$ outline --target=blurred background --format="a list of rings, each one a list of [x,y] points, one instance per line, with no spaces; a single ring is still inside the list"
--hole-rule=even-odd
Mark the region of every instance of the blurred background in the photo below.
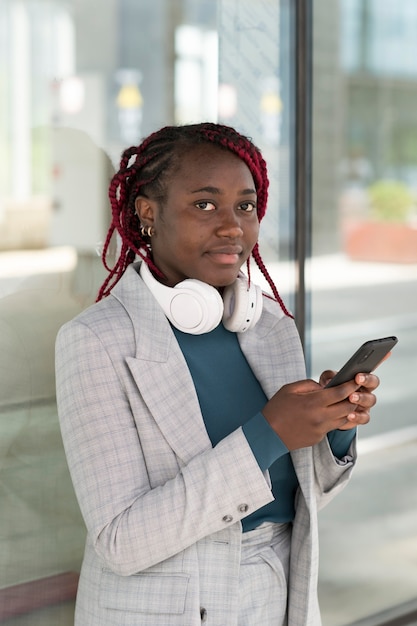
[[[417,104],[417,2],[405,0],[139,0],[0,0],[0,622],[9,625],[69,626],[73,621],[74,598],[85,533],[65,462],[55,405],[54,342],[58,327],[93,302],[105,274],[99,257],[111,217],[106,188],[123,150],[163,125],[215,120],[233,126],[253,139],[267,160],[271,182],[269,208],[261,228],[260,248],[283,297],[296,315],[305,346],[309,375],[316,378],[324,368],[338,369],[359,344],[374,337],[397,335],[400,343],[379,372],[382,382],[371,424],[360,430],[360,461],[350,486],[320,516],[321,540],[320,598],[325,626],[417,623],[417,384]],[[303,184],[309,191],[302,222],[296,215],[300,158],[298,139],[300,103],[309,120],[306,148],[309,166]],[[297,70],[301,47],[312,61],[305,85],[301,85]],[[300,20],[308,15],[307,39],[300,41]],[[300,291],[306,314],[298,312]],[[300,262],[306,279],[300,286]]]

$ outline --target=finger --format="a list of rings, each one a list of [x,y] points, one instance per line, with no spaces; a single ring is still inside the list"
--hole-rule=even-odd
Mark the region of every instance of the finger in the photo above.
[[[379,367],[380,363],[381,364],[391,356],[392,352],[391,351],[387,353],[379,362],[376,367]]]
[[[339,430],[345,431],[348,430],[352,430],[357,427],[357,424],[352,421],[345,419],[344,423],[339,426],[338,429]]]
[[[368,409],[363,409],[352,403],[348,400],[344,400],[340,402],[332,405],[326,409],[327,418],[332,425],[332,429],[340,429],[344,425],[349,422],[348,416],[355,421],[356,417],[355,416],[356,412],[366,411]]]
[[[354,380],[341,384],[334,387],[326,388],[322,390],[323,394],[326,394],[326,402],[327,406],[338,403],[346,399],[353,393],[358,390],[360,386],[359,387],[358,383]]]
[[[370,420],[370,412],[366,410],[356,410],[356,411],[348,415],[347,418],[348,423],[356,425],[362,425],[367,424]]]
[[[363,388],[367,390],[372,391],[376,389],[380,385],[380,381],[379,377],[374,374],[368,373],[358,373],[355,377],[355,382]]]
[[[367,410],[371,408],[376,404],[377,400],[376,396],[373,394],[360,391],[355,391],[354,393],[350,394],[349,399],[350,402],[358,407],[362,408]]]
[[[370,420],[370,415],[369,411],[363,410],[356,410],[356,411],[349,413],[345,418],[342,424],[337,428],[340,430],[349,430],[358,426],[367,424]]]
[[[324,370],[320,376],[319,383],[322,387],[325,387],[336,374],[337,372],[333,370]]]

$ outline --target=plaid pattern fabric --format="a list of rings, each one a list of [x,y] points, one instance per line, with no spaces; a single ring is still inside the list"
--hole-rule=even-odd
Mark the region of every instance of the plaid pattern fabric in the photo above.
[[[253,530],[244,534],[242,544],[242,554],[239,577],[239,592],[238,626],[287,626],[287,595],[291,538],[291,525],[266,523]]]
[[[208,624],[238,626],[238,581],[242,537],[240,519],[272,500],[268,477],[261,472],[240,428],[212,448],[206,432],[188,367],[164,315],[134,269],[130,266],[110,297],[91,307],[61,329],[56,346],[57,401],[62,434],[71,475],[88,533],[76,610],[76,626],[191,626],[201,623],[201,579],[217,583],[215,616],[203,615]],[[292,455],[300,485],[291,546],[288,626],[320,625],[316,593],[317,565],[317,504],[324,503],[340,490],[348,479],[354,458],[346,458],[343,464],[336,463],[325,441],[317,447],[295,451]],[[281,314],[278,305],[265,298],[263,316],[254,329],[239,337],[243,351],[269,398],[283,384],[305,377],[302,353],[294,322]]]

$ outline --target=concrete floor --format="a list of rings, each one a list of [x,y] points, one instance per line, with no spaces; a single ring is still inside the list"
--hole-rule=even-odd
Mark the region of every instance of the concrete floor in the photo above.
[[[399,446],[387,447],[361,456],[352,480],[345,491],[320,513],[321,554],[320,595],[324,626],[335,626],[348,624],[417,598],[417,440]]]

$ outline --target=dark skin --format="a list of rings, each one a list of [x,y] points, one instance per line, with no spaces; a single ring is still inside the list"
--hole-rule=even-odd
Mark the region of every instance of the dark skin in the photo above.
[[[370,422],[370,409],[376,404],[376,397],[373,393],[379,384],[379,378],[373,374],[357,374],[354,380],[332,388],[323,388],[336,372],[327,370],[320,376],[320,383],[310,380],[303,380],[283,386],[269,401],[261,412],[289,450],[310,446],[320,442],[328,432],[336,429],[348,430]]]
[[[256,212],[256,190],[250,170],[243,161],[233,154],[209,145],[202,145],[185,153],[180,165],[167,184],[165,200],[163,204],[151,198],[140,196],[136,199],[136,211],[142,225],[153,227],[152,246],[153,261],[165,276],[164,283],[171,286],[187,278],[195,278],[219,288],[233,283],[242,265],[246,262],[258,238],[259,225]],[[327,433],[335,429],[348,430],[369,422],[371,409],[376,403],[374,392],[379,384],[379,378],[373,374],[358,374],[354,380],[328,389],[323,388],[336,372],[328,370],[322,373],[319,383],[312,380],[304,380],[284,385],[268,402],[261,412],[289,450],[311,446],[321,441]]]

